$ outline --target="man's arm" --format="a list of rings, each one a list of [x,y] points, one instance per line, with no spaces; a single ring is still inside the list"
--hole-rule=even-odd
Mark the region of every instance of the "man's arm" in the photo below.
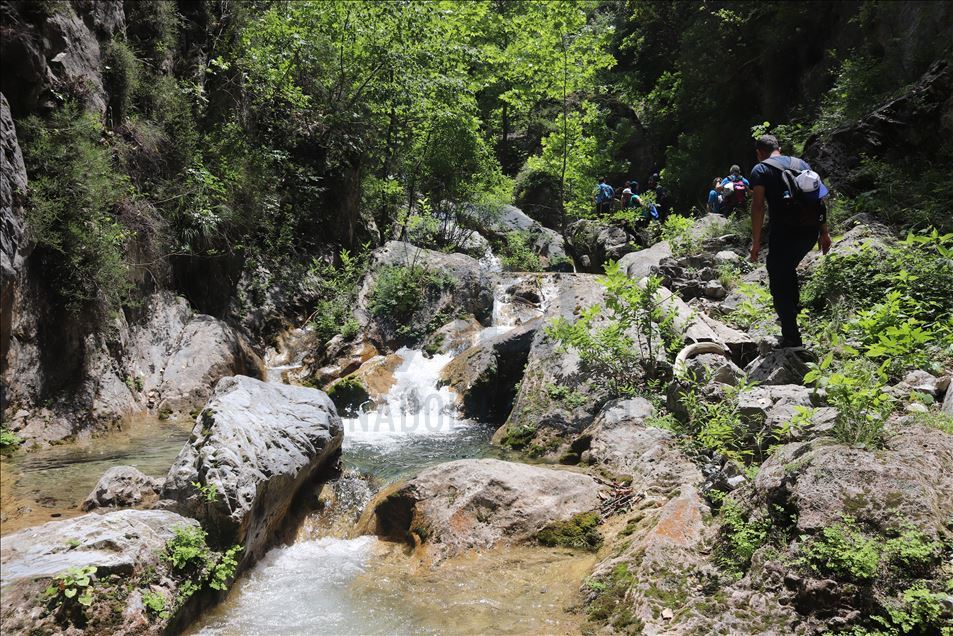
[[[756,185],[753,189],[753,196],[751,209],[752,231],[752,246],[750,252],[750,258],[751,262],[757,262],[760,250],[762,229],[765,213],[764,207],[765,201],[765,187],[761,185]]]

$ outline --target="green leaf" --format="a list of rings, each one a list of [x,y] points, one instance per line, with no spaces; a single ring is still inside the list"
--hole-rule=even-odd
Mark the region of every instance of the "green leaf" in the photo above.
[[[63,595],[67,598],[72,598],[77,595],[77,590],[74,588],[67,588],[63,591]]]

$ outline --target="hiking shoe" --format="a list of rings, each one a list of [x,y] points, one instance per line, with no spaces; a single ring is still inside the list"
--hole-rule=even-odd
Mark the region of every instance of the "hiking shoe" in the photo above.
[[[798,349],[803,350],[804,348],[803,342],[799,339],[795,340],[783,338],[778,342],[777,349]]]

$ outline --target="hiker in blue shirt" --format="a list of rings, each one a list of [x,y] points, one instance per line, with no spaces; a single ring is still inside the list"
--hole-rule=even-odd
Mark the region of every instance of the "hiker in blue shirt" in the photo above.
[[[729,176],[722,179],[718,187],[721,191],[720,204],[715,212],[728,215],[736,208],[744,206],[750,189],[749,181],[741,175],[741,168],[737,165],[732,165],[729,172]]]
[[[606,182],[604,177],[600,177],[597,188],[595,192],[595,196],[596,212],[600,214],[610,212],[615,192],[613,188]]]

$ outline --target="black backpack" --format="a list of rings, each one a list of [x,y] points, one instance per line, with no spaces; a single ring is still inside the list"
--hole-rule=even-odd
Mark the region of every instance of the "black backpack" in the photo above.
[[[761,162],[780,171],[784,191],[782,196],[783,204],[782,210],[777,211],[771,210],[772,214],[779,212],[783,223],[798,227],[817,228],[826,222],[826,206],[823,201],[818,195],[818,191],[806,192],[798,185],[798,179],[810,171],[809,165],[801,159],[793,157],[786,157],[786,161],[779,157],[771,157]]]

